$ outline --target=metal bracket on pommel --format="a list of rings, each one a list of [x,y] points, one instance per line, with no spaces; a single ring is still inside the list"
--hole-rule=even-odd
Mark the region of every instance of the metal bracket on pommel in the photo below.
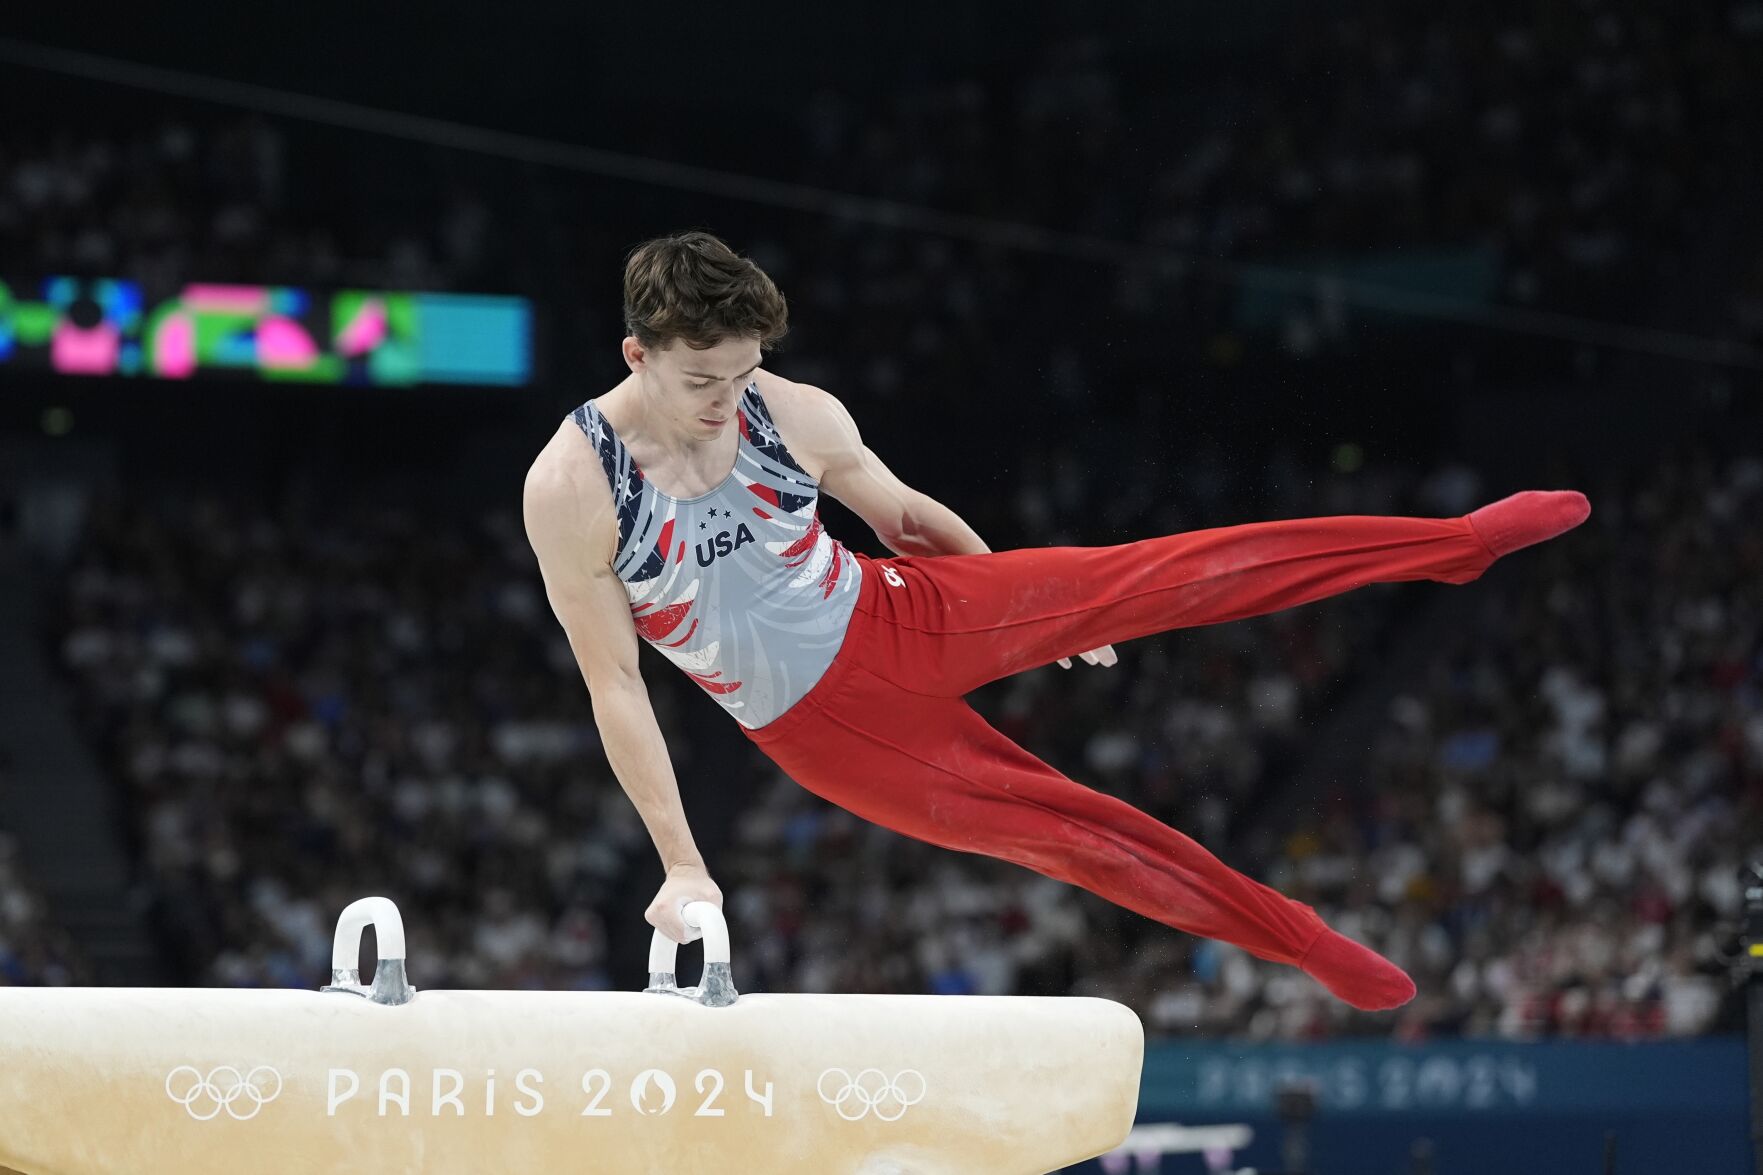
[[[728,1007],[740,998],[732,978],[729,932],[722,910],[708,901],[692,901],[682,904],[680,913],[687,930],[687,941],[694,941],[701,937],[704,943],[704,965],[699,985],[682,989],[677,985],[676,974],[678,944],[657,928],[653,935],[649,959],[649,985],[644,989],[646,993],[682,996],[707,1007]]]
[[[1743,941],[1741,945],[1748,1012],[1748,1044],[1751,1132],[1755,1170],[1763,1174],[1763,861],[1754,861],[1741,868],[1739,880],[1744,900],[1745,917]]]
[[[399,911],[389,899],[375,896],[359,899],[345,908],[338,921],[333,944],[332,983],[321,988],[321,992],[350,994],[363,997],[376,1004],[396,1006],[408,1003],[417,993],[407,980],[405,964],[406,948],[404,929]],[[378,959],[373,982],[370,987],[361,984],[358,963],[363,930],[370,924],[375,928]]]

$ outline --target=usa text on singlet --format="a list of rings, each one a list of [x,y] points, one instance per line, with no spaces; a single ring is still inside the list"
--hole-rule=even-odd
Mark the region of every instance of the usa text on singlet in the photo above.
[[[818,681],[838,651],[858,595],[861,568],[844,547],[824,531],[817,513],[818,485],[787,452],[755,383],[744,390],[739,407],[739,446],[733,471],[720,485],[702,496],[679,500],[662,493],[645,477],[593,400],[576,409],[572,416],[596,448],[612,489],[619,520],[619,546],[612,568],[625,585],[637,633],[695,680],[743,725],[756,729],[776,719]]]

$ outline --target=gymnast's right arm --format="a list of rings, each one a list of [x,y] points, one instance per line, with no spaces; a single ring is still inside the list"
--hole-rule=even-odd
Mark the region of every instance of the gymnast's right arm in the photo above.
[[[589,689],[597,728],[612,769],[645,823],[666,868],[665,882],[646,912],[647,921],[678,942],[688,941],[678,908],[686,900],[706,899],[721,908],[722,895],[708,873],[689,829],[665,742],[656,721],[638,665],[638,641],[624,588],[610,567],[610,553],[616,549],[617,524],[608,487],[578,476],[548,449],[529,470],[522,499],[527,533],[539,563],[549,602],[565,631]]]

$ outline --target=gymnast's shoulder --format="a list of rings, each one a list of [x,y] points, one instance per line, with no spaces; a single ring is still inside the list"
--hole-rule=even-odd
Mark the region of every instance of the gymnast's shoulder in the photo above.
[[[615,514],[611,491],[592,446],[573,419],[565,418],[529,466],[523,485],[522,506],[528,537],[536,549],[583,544],[588,551],[604,548],[608,561],[617,538]]]
[[[837,397],[818,386],[789,380],[761,369],[754,377],[767,408],[785,445],[812,476],[818,477],[825,468],[862,449],[861,438],[851,414]]]

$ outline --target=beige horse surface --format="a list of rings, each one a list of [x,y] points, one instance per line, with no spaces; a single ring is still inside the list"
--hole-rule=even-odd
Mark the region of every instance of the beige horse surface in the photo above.
[[[1124,1139],[1134,1120],[1143,1055],[1142,1026],[1129,1008],[1099,999],[1060,998],[749,994],[723,1009],[672,996],[621,992],[423,991],[403,1007],[382,1006],[348,994],[282,990],[0,988],[0,1175],[100,1175],[175,1170],[184,1175],[325,1171],[654,1173],[723,1170],[790,1175],[1035,1175],[1106,1152]]]

